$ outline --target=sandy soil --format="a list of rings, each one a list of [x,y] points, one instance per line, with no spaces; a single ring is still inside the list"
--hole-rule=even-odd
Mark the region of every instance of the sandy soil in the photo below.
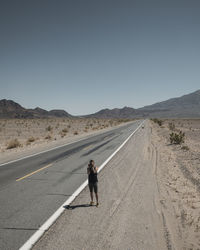
[[[100,207],[88,207],[89,199],[89,192],[86,188],[57,221],[40,240],[34,247],[34,249],[138,249],[144,250],[147,249],[162,250],[166,249],[195,250],[200,249],[200,178],[199,174],[200,156],[199,144],[200,126],[200,120],[166,120],[161,127],[150,121],[146,122],[144,129],[140,129],[110,162],[99,175]],[[185,132],[186,136],[185,145],[187,150],[185,150],[179,145],[171,145],[169,141],[169,122],[175,123],[175,131],[181,130]]]
[[[87,187],[66,210],[56,222],[40,240],[33,249],[85,249],[89,250],[100,249],[137,249],[147,250],[152,249],[173,249],[171,244],[171,239],[168,234],[168,230],[164,215],[162,212],[162,206],[159,195],[159,190],[156,179],[157,160],[157,156],[155,148],[151,142],[151,131],[149,125],[145,125],[144,129],[141,128],[99,174],[99,183],[100,205],[98,208],[88,206],[89,201],[89,193]]]
[[[192,120],[165,120],[163,125],[160,127],[156,124],[151,123],[153,138],[152,143],[157,153],[158,162],[157,166],[157,179],[161,198],[162,210],[165,216],[168,227],[168,234],[172,242],[175,249],[200,249],[200,150],[199,146],[200,134],[200,120],[196,119]],[[169,129],[169,123],[174,123],[175,127],[175,131],[182,130],[185,134],[185,143],[182,145],[171,145],[169,139],[169,135],[171,132]]]
[[[123,119],[119,120],[111,119],[69,119],[57,118],[55,119],[0,119],[0,163],[1,163],[21,157],[34,153],[49,149],[56,146],[62,145],[68,143],[87,137],[87,136],[111,129],[114,127],[123,125],[124,123],[130,121]],[[14,148],[9,148],[9,145],[12,145],[15,139],[20,144],[13,147]]]

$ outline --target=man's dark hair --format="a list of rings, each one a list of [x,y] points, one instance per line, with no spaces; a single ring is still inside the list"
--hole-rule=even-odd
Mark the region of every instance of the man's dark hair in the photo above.
[[[91,164],[95,161],[94,160],[90,160],[88,165],[91,169],[93,166],[93,164]]]

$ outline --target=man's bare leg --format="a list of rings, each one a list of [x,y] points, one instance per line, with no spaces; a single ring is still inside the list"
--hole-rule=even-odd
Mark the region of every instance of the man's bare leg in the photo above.
[[[96,203],[98,207],[98,193],[95,193],[96,199]]]
[[[93,202],[93,192],[90,192],[91,202],[92,204]]]

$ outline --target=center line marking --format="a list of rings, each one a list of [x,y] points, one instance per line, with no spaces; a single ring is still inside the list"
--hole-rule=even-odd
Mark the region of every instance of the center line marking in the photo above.
[[[31,176],[36,173],[42,171],[42,170],[47,168],[53,165],[53,163],[49,164],[48,165],[37,170],[24,176],[20,178],[16,179],[16,181],[20,181],[30,176]]]
[[[85,151],[93,147],[93,145],[90,145],[84,148],[82,149]]]

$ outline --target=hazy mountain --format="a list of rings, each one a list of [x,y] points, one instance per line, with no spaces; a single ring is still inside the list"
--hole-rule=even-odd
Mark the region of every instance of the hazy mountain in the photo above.
[[[134,118],[137,114],[138,116],[138,111],[136,109],[129,107],[125,107],[121,109],[116,108],[114,109],[106,109],[100,110],[99,112],[86,116],[88,117],[105,118]]]
[[[83,117],[108,118],[151,118],[155,117],[162,118],[187,118],[200,117],[200,90],[194,92],[180,97],[174,98],[148,106],[144,106],[143,108],[136,109],[129,107],[125,107],[121,109],[117,108],[113,109],[103,109],[96,113],[88,115]],[[0,118],[37,118],[60,117],[73,117],[64,110],[55,110],[47,111],[38,107],[34,109],[26,109],[13,101],[4,99],[0,101]]]
[[[64,110],[52,110],[48,112],[50,113],[49,114],[56,117],[72,117],[72,115],[71,115],[67,112]]]
[[[200,90],[194,92],[180,97],[174,98],[161,102],[138,109],[144,116],[159,117],[178,117],[182,118],[187,117],[200,117]]]
[[[11,100],[2,99],[4,100],[0,100],[0,118],[41,118],[60,117],[71,117],[73,116],[63,110],[55,110],[47,111],[38,107],[34,109],[27,109],[23,107],[17,103]]]
[[[200,117],[200,90],[199,90],[189,94],[180,97],[174,98],[161,102],[153,104],[154,105],[145,106],[142,108],[137,109],[129,108],[125,107],[121,109],[104,109],[99,111],[99,112],[89,115],[88,117],[105,118],[149,118],[154,117],[163,118],[167,117],[172,118],[176,118],[174,117],[181,118]]]
[[[22,106],[15,102],[11,100],[2,99],[4,100],[0,100],[0,117],[3,118],[21,118],[25,116],[26,114],[26,109],[22,107]]]

